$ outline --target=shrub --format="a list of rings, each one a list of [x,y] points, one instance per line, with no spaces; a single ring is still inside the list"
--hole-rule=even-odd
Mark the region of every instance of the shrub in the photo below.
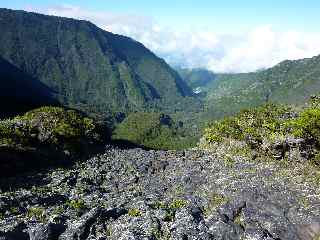
[[[72,200],[67,202],[67,206],[73,209],[78,211],[82,210],[86,208],[85,202],[84,201],[80,199],[75,199],[77,200]]]
[[[28,218],[32,218],[36,219],[36,220],[41,222],[45,222],[47,217],[46,214],[45,210],[43,208],[37,207],[32,207],[27,210],[27,216]]]
[[[85,117],[79,113],[73,110],[67,110],[62,108],[54,107],[43,107],[29,112],[21,117],[15,117],[16,121],[25,121],[29,124],[29,128],[41,128],[50,135],[47,140],[53,143],[58,141],[62,138],[67,139],[78,138],[82,136],[89,136],[94,134],[95,126],[93,120]]]
[[[220,142],[227,138],[230,138],[238,140],[246,140],[250,145],[254,142],[261,143],[264,137],[271,138],[274,133],[285,132],[284,122],[286,121],[286,114],[290,109],[286,107],[281,106],[277,106],[273,104],[268,104],[258,108],[246,110],[241,111],[239,114],[233,117],[227,117],[220,121],[216,121],[210,124],[208,128],[206,128],[204,136],[207,143]]]
[[[307,103],[311,106],[309,107],[315,108],[319,108],[320,106],[320,96],[314,95],[315,96],[311,96],[309,102]]]
[[[131,209],[128,211],[128,215],[132,217],[138,217],[142,216],[142,212],[138,209]]]
[[[81,147],[83,142],[92,142],[101,140],[93,120],[88,118],[73,110],[67,110],[63,108],[55,107],[42,107],[29,112],[22,116],[18,116],[11,120],[0,121],[0,144],[13,145],[20,145],[26,147],[36,147],[40,145],[50,145],[60,149],[66,149],[70,151],[78,151]]]
[[[164,221],[168,222],[172,221],[175,217],[176,212],[180,209],[186,207],[188,204],[188,202],[182,199],[176,199],[169,203],[161,202],[157,202],[151,205],[152,208],[155,209],[160,209],[165,211]]]
[[[187,202],[183,200],[179,199],[174,200],[172,203],[171,203],[169,207],[171,209],[176,209],[174,210],[179,209],[180,209],[186,206],[187,206]]]
[[[171,204],[170,203],[166,209],[165,208],[166,213],[164,219],[164,221],[168,222],[172,221],[175,217],[176,213],[178,210],[187,206],[187,202],[185,200],[177,199],[175,200],[173,200]]]
[[[311,108],[305,110],[301,113],[297,119],[295,119],[288,123],[288,124],[292,129],[293,134],[297,137],[300,137],[306,139],[310,141],[314,141],[319,147],[320,143],[320,109],[318,108]]]
[[[266,156],[271,156],[278,159],[288,158],[289,159],[295,158],[310,159],[319,166],[320,162],[320,97],[312,97],[308,105],[297,113],[293,111],[288,107],[274,105],[270,104],[254,109],[245,110],[233,117],[229,117],[222,120],[214,122],[205,130],[203,148],[220,147],[226,146],[229,140],[246,143],[247,146]],[[292,138],[302,138],[302,140],[294,139]],[[256,154],[251,155],[254,159]],[[211,143],[219,143],[213,145]]]
[[[203,211],[206,216],[207,216],[213,212],[214,211],[215,211],[224,204],[228,202],[229,200],[229,198],[221,194],[213,192],[208,197],[208,205],[203,207]]]

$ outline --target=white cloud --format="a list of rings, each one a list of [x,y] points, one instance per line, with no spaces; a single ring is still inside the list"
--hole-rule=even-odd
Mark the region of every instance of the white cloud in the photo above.
[[[163,26],[156,22],[151,17],[121,14],[116,14],[109,12],[102,12],[85,10],[79,7],[68,5],[60,5],[44,8],[38,8],[30,7],[26,10],[39,12],[51,15],[55,15],[89,20],[105,30],[115,33],[129,36],[141,42],[147,47],[166,60],[170,64],[193,68],[196,67],[202,67],[210,69],[216,72],[247,72],[269,67],[287,59],[291,60],[314,56],[320,54],[320,33],[304,33],[293,31],[277,32],[269,25],[257,27],[248,32],[236,35],[232,33],[221,35],[211,31],[207,31],[196,29],[188,31],[182,31],[178,29],[170,28]]]

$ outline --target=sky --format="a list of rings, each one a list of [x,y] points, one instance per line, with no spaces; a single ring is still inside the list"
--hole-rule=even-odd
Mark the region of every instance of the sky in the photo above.
[[[172,65],[191,68],[206,68],[215,72],[248,72],[270,67],[284,60],[291,60],[315,56],[320,54],[320,29],[318,25],[320,18],[320,1],[316,0],[303,1],[299,0],[221,0],[163,0],[159,1],[145,0],[93,0],[89,1],[79,0],[1,0],[0,7],[15,9],[21,9],[41,13],[89,20],[105,30],[129,36],[142,43]]]

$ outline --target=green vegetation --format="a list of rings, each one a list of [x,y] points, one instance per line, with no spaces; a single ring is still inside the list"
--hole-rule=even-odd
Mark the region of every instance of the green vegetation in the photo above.
[[[45,222],[47,218],[46,214],[44,209],[39,207],[32,207],[27,210],[27,216],[28,218],[32,218],[36,220],[41,222]]]
[[[152,208],[157,209],[161,209],[165,211],[166,213],[164,219],[164,221],[170,222],[171,221],[175,218],[175,215],[178,210],[188,206],[188,202],[182,199],[176,199],[171,202],[172,203],[157,202],[151,205]]]
[[[156,209],[166,209],[167,208],[167,204],[163,202],[157,202],[153,204],[151,204],[151,208]]]
[[[170,239],[170,235],[171,235],[169,231],[168,230],[166,231],[161,230],[163,229],[155,228],[153,231],[153,236],[155,239],[156,240],[168,240]]]
[[[272,104],[268,104],[260,107],[242,111],[233,117],[226,117],[219,121],[215,121],[208,126],[205,130],[202,147],[206,148],[210,148],[214,145],[221,144],[225,145],[228,141],[234,141],[243,142],[252,149],[264,154],[268,154],[282,159],[286,157],[291,148],[305,149],[309,149],[306,158],[313,159],[317,164],[319,160],[320,132],[320,115],[319,100],[312,98],[310,104],[298,112],[289,107]],[[300,146],[295,146],[289,143],[287,139],[291,139],[298,144],[303,144]]]
[[[177,70],[180,75],[185,82],[196,92],[205,93],[201,96],[205,96],[206,90],[209,86],[213,84],[213,83],[219,75],[205,69],[191,69],[177,68]]]
[[[217,77],[206,90],[207,92],[206,102],[208,115],[215,118],[218,118],[236,113],[244,108],[255,107],[270,102],[278,104],[300,104],[306,101],[310,95],[317,94],[320,90],[320,86],[319,82],[320,76],[320,56],[311,58],[293,61],[284,61],[272,68],[265,70],[252,73],[234,74],[222,74]]]
[[[319,147],[320,145],[320,108],[310,108],[312,109],[307,109],[300,114],[298,118],[290,122],[290,126],[291,126],[293,130],[293,134],[297,137],[300,137],[308,140],[315,141],[315,142]]]
[[[234,117],[227,117],[222,120],[211,123],[208,128],[205,129],[205,138],[208,143],[217,142],[221,142],[227,138],[232,138],[238,140],[247,140],[248,143],[254,144],[261,144],[264,137],[270,139],[276,134],[284,134],[285,128],[285,124],[286,120],[283,116],[291,110],[288,108],[283,106],[279,106],[272,104],[268,104],[261,107],[242,111]]]
[[[166,214],[164,218],[164,221],[170,222],[171,221],[175,218],[176,211],[187,206],[188,202],[184,201],[186,200],[177,199],[175,200],[165,208],[166,212]]]
[[[204,207],[203,206],[203,211],[206,217],[207,216],[211,214],[211,213],[221,206],[229,201],[229,199],[221,194],[215,193],[216,192],[212,193],[208,196],[208,205]]]
[[[284,61],[273,67],[268,69],[250,73],[222,74],[218,74],[202,69],[178,69],[180,75],[190,87],[201,91],[201,96],[205,104],[205,111],[202,118],[207,120],[214,119],[218,119],[238,113],[242,109],[260,106],[268,102],[278,104],[295,104],[299,105],[306,101],[310,95],[317,94],[320,90],[320,55],[312,58],[292,61]]]
[[[2,83],[6,87],[1,89],[0,96],[9,96],[7,103],[14,100],[14,96],[27,96],[18,100],[14,107],[18,107],[26,99],[38,107],[38,105],[48,104],[51,97],[63,105],[80,110],[87,113],[95,113],[102,114],[120,111],[126,112],[152,110],[162,110],[174,112],[192,106],[195,110],[199,105],[199,101],[193,98],[191,90],[174,70],[167,64],[138,42],[127,37],[106,32],[89,22],[12,10],[0,9],[0,27],[1,31],[0,42],[0,67],[2,57],[5,62],[10,63],[14,66],[15,70],[7,71]]]
[[[177,123],[172,120],[170,116],[164,114],[158,113],[132,113],[120,124],[118,125],[113,134],[113,140],[126,140],[136,144],[142,145],[149,148],[158,149],[182,149],[189,148],[195,146],[198,139],[195,137],[190,135],[187,128],[184,128],[182,122]]]
[[[12,147],[22,146],[23,147],[37,147],[41,145],[47,145],[54,146],[58,149],[64,149],[74,153],[80,151],[83,146],[83,142],[87,140],[87,143],[101,141],[101,137],[98,133],[95,125],[92,120],[83,116],[75,111],[56,107],[44,107],[28,112],[22,116],[18,116],[12,119],[0,121],[0,145],[8,145]]]
[[[85,202],[81,199],[77,199],[69,201],[65,204],[69,207],[77,211],[80,211],[85,209],[86,207]]]
[[[57,107],[42,107],[11,119],[4,120],[0,120],[0,167],[2,175],[14,175],[21,172],[54,166],[63,166],[87,157],[101,148],[106,140],[106,133],[103,126],[93,123],[93,120],[76,111]]]
[[[11,206],[10,211],[13,215],[18,215],[20,212],[18,207],[12,207]]]
[[[138,209],[129,209],[128,214],[129,216],[134,217],[138,217],[142,216],[142,212]]]
[[[175,210],[180,209],[187,206],[187,202],[185,200],[179,199],[177,199],[173,201],[169,206],[170,209],[174,209]]]
[[[245,229],[246,225],[244,219],[242,215],[242,211],[239,211],[238,214],[237,213],[233,221],[233,222],[238,225],[243,229]]]
[[[0,92],[0,118],[29,110],[40,106],[61,104],[84,112],[98,121],[115,127],[113,139],[124,140],[150,148],[159,149],[183,149],[194,147],[200,137],[201,130],[206,122],[239,113],[236,117],[229,117],[210,125],[205,134],[206,142],[220,142],[231,137],[239,141],[245,141],[252,147],[260,146],[265,138],[270,142],[286,136],[290,127],[296,130],[289,133],[296,137],[318,142],[316,130],[309,130],[317,127],[317,108],[304,113],[295,121],[290,122],[278,117],[287,109],[273,105],[281,103],[300,104],[310,95],[320,91],[320,56],[296,61],[285,61],[272,68],[252,73],[230,74],[217,74],[204,69],[177,69],[180,76],[164,62],[141,44],[129,38],[104,31],[88,22],[11,10],[0,9],[0,28],[3,32],[0,36],[0,72],[3,87]],[[45,145],[74,154],[85,149],[82,142],[92,142],[96,134],[92,120],[67,111],[52,107],[30,112],[23,116],[0,122],[0,145],[36,147]],[[261,106],[268,103],[269,109],[251,110],[238,113],[241,109]],[[162,115],[160,112],[171,115],[168,123],[161,122]],[[122,123],[117,117],[118,112],[126,116]],[[191,89],[201,91],[201,94],[194,94]]]
[[[63,206],[58,206],[58,207],[54,209],[51,213],[53,215],[62,215],[65,210]]]
[[[41,186],[38,187],[32,186],[31,190],[34,194],[35,193],[42,195],[40,194],[46,194],[50,192],[52,190],[48,187],[44,186],[39,187]]]
[[[44,105],[57,105],[57,103],[51,96],[51,92],[45,85],[40,83],[36,80],[27,75],[22,71],[8,61],[2,58],[0,53],[0,79],[1,83],[0,98],[0,119],[17,115],[28,111],[32,109],[37,108]]]

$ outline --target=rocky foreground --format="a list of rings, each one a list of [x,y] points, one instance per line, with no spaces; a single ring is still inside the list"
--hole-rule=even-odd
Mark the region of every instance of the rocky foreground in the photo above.
[[[56,169],[40,173],[27,175],[16,178],[1,179],[0,204],[0,240],[6,240],[89,239],[179,239],[183,240],[192,239],[299,239],[308,240],[319,239],[320,227],[320,193],[318,184],[303,175],[297,164],[284,164],[275,162],[251,161],[241,158],[225,159],[208,152],[196,151],[147,151],[139,149],[122,150],[108,147],[104,154],[98,155],[68,169]]]

